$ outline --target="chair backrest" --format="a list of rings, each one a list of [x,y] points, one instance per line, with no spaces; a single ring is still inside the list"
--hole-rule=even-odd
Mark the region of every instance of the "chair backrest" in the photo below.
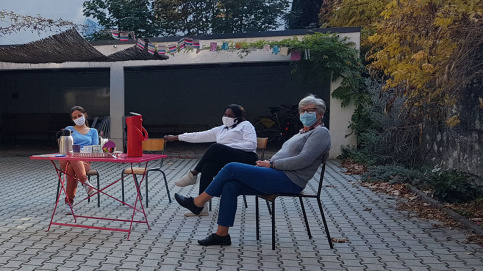
[[[321,194],[323,181],[325,173],[326,166],[329,155],[329,152],[327,152],[324,156],[322,162],[322,167],[320,175],[319,183],[317,192],[317,196],[320,198]]]
[[[152,139],[152,138],[145,141],[142,141],[143,151],[150,152],[164,152],[165,148],[165,140],[161,138],[156,138]]]
[[[261,149],[262,151],[262,155],[260,159],[260,160],[264,160],[264,152],[266,148],[268,140],[268,137],[263,137],[265,138],[258,137],[257,140],[257,149]]]

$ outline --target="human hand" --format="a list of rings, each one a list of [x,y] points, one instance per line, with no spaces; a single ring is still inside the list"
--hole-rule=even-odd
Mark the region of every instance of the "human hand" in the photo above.
[[[256,166],[262,167],[266,167],[269,168],[270,166],[270,161],[266,160],[258,160],[260,161],[256,161]]]
[[[166,135],[162,138],[165,139],[167,141],[174,141],[178,140],[178,136],[170,135]]]

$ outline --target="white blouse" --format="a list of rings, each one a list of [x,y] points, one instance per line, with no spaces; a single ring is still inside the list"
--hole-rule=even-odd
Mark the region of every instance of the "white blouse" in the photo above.
[[[228,128],[224,125],[218,126],[206,131],[180,134],[178,137],[178,140],[193,143],[198,143],[215,142],[230,147],[248,152],[256,152],[257,142],[257,138],[255,130],[252,124],[248,121],[243,121],[234,128]]]

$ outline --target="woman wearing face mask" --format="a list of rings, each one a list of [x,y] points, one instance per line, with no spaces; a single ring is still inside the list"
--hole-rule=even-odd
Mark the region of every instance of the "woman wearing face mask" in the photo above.
[[[209,147],[193,170],[189,171],[186,175],[175,182],[175,185],[182,187],[195,184],[199,173],[201,173],[199,191],[200,195],[212,181],[213,177],[217,175],[221,168],[231,162],[237,162],[254,165],[258,159],[256,152],[257,142],[256,132],[252,124],[245,119],[243,106],[232,104],[225,108],[224,114],[222,118],[223,125],[202,132],[186,133],[177,136],[169,135],[164,137],[165,140],[170,141],[176,140],[194,143],[216,142]],[[208,210],[205,205],[203,210],[197,214],[190,212],[185,213],[185,216],[193,216],[197,215],[204,216],[208,215]]]
[[[303,127],[300,132],[285,142],[280,150],[269,160],[257,161],[255,166],[238,163],[229,163],[220,171],[213,181],[202,194],[194,198],[182,196],[176,193],[175,198],[179,204],[196,214],[201,212],[205,203],[214,197],[221,197],[220,202],[217,231],[198,243],[205,246],[214,245],[231,245],[231,239],[228,233],[229,227],[233,227],[237,206],[237,196],[242,195],[257,195],[279,193],[300,193],[314,175],[321,164],[324,156],[329,151],[331,144],[330,132],[323,126],[322,119],[326,109],[324,101],[311,94],[299,101],[299,109],[300,117]]]
[[[67,182],[65,204],[67,214],[72,214],[70,205],[73,204],[79,180],[89,196],[96,192],[95,188],[88,181],[86,174],[90,169],[91,163],[83,161],[69,161],[66,178]],[[74,126],[69,126],[64,129],[72,130],[73,144],[81,145],[81,147],[95,145],[99,144],[98,130],[89,127],[87,119],[88,116],[86,111],[81,106],[74,106],[70,111],[70,116],[75,124]],[[64,169],[68,161],[60,161],[60,167]]]

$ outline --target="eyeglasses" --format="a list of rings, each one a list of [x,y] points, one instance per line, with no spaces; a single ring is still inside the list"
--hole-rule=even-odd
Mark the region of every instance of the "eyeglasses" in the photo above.
[[[306,109],[300,109],[299,112],[300,114],[304,114],[306,112],[312,113],[314,112],[318,112],[318,109],[316,108],[308,108]]]

